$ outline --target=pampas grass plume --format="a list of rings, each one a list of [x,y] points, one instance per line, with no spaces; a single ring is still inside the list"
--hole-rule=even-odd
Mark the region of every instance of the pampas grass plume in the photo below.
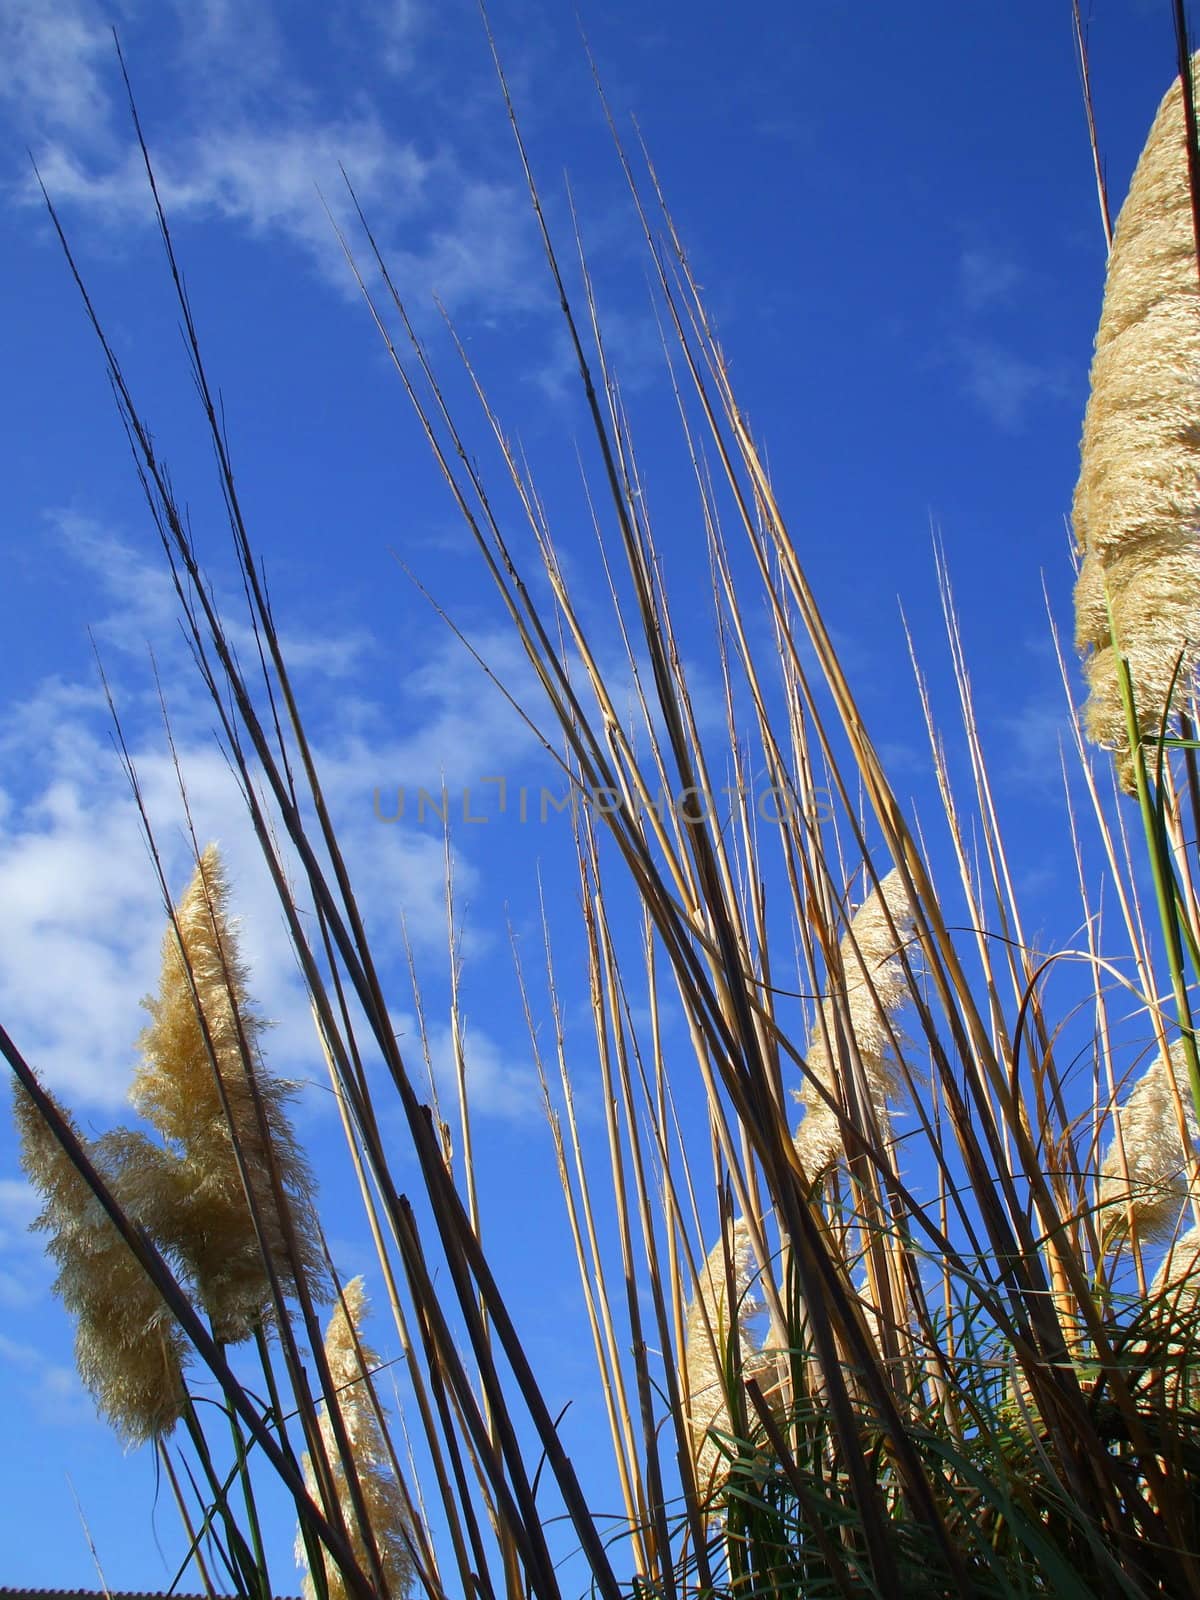
[[[1151,1288],[1151,1299],[1170,1297],[1172,1310],[1176,1311],[1193,1309],[1200,1294],[1200,1228],[1194,1226],[1175,1240],[1160,1265]]]
[[[178,936],[173,925],[165,934],[159,992],[142,1002],[153,1019],[138,1041],[142,1056],[130,1091],[134,1106],[168,1141],[159,1193],[170,1201],[154,1222],[169,1249],[192,1277],[218,1337],[228,1343],[245,1338],[268,1316],[273,1301],[264,1250],[285,1289],[294,1289],[298,1269],[270,1175],[273,1158],[286,1197],[300,1269],[318,1287],[324,1280],[323,1258],[317,1243],[313,1205],[314,1179],[296,1141],[288,1111],[296,1088],[272,1076],[263,1063],[259,1041],[266,1025],[249,999],[246,972],[228,910],[229,884],[215,845],[207,846],[177,910]],[[240,1150],[264,1235],[260,1241],[238,1164]],[[210,1057],[197,1007],[197,995],[212,1045]],[[261,1107],[270,1137],[265,1139],[256,1099]]]
[[[380,1362],[374,1350],[362,1341],[360,1331],[368,1307],[363,1281],[359,1276],[346,1284],[326,1331],[325,1354],[382,1571],[391,1600],[400,1600],[411,1591],[416,1571],[411,1551],[411,1529],[404,1494],[394,1471],[368,1387],[367,1375],[378,1369]],[[354,1555],[363,1571],[369,1571],[366,1547],[348,1492],[345,1466],[338,1456],[334,1432],[325,1407],[320,1424],[336,1490],[343,1509]],[[332,1563],[327,1564],[328,1600],[349,1600],[344,1577]],[[317,1479],[308,1453],[303,1462],[307,1487],[315,1499],[318,1495]],[[316,1587],[307,1571],[302,1582],[305,1600],[316,1600]],[[302,1538],[297,1537],[296,1560],[306,1565],[308,1555]]]
[[[54,1289],[76,1320],[76,1366],[102,1413],[129,1444],[136,1445],[171,1432],[186,1403],[183,1373],[186,1346],[181,1332],[158,1291],[64,1150],[28,1092],[19,1084],[15,1088],[14,1115],[21,1143],[23,1169],[44,1203],[34,1227],[50,1234],[48,1250],[59,1266]],[[132,1197],[135,1188],[148,1193],[153,1175],[137,1170],[137,1147],[115,1148],[103,1140],[89,1146],[82,1139],[90,1158],[130,1216],[142,1221]]]
[[[1178,1115],[1168,1073],[1168,1062],[1182,1106],[1189,1139],[1195,1141],[1200,1131],[1192,1101],[1186,1061],[1181,1044],[1176,1043],[1166,1059],[1160,1055],[1145,1072],[1117,1114],[1120,1138],[1114,1137],[1102,1161],[1098,1196],[1108,1228],[1120,1229],[1131,1216],[1133,1229],[1143,1241],[1160,1237],[1175,1228],[1188,1196],[1187,1160],[1180,1137]]]
[[[1128,659],[1141,733],[1154,735],[1191,680],[1200,650],[1200,293],[1189,185],[1181,82],[1177,80],[1160,106],[1117,223],[1093,361],[1072,521],[1082,562],[1075,594],[1077,647],[1084,653],[1089,695],[1084,714],[1090,738],[1115,752],[1120,782],[1131,791],[1133,770],[1114,647]],[[1171,680],[1182,653],[1180,684],[1172,698]]]
[[[907,894],[898,870],[891,870],[858,908],[839,947],[843,980],[822,1002],[822,1020],[813,1031],[806,1057],[810,1076],[838,1101],[835,1054],[839,1027],[853,1036],[881,1133],[888,1132],[887,1102],[894,1088],[889,1020],[900,1008],[907,994],[906,975],[899,951],[913,923]],[[796,1150],[807,1172],[815,1178],[845,1154],[841,1121],[809,1079],[797,1095],[807,1110],[795,1137]]]
[[[697,1292],[687,1312],[685,1358],[689,1405],[688,1412],[698,1492],[705,1499],[728,1466],[716,1435],[729,1432],[727,1357],[731,1333],[736,1329],[742,1374],[753,1372],[762,1363],[744,1328],[744,1317],[755,1308],[748,1297],[753,1275],[752,1245],[744,1221],[735,1224],[728,1245],[721,1239],[710,1252],[698,1278]],[[731,1306],[729,1296],[731,1275],[734,1299]],[[732,1267],[732,1275],[727,1270],[727,1258]]]

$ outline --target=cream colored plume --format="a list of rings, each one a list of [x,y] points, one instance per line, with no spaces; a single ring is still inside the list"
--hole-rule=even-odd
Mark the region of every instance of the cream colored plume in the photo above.
[[[727,1458],[714,1434],[728,1434],[730,1430],[726,1378],[731,1334],[736,1333],[742,1375],[751,1375],[764,1364],[745,1330],[745,1319],[757,1308],[748,1295],[753,1278],[753,1255],[748,1231],[742,1221],[734,1226],[728,1247],[723,1239],[710,1252],[700,1272],[696,1296],[687,1310],[685,1360],[688,1396],[688,1412],[698,1493],[704,1502],[727,1469]],[[730,1276],[734,1297],[730,1302]]]
[[[1148,1363],[1152,1360],[1167,1397],[1174,1404],[1185,1403],[1193,1412],[1200,1403],[1200,1369],[1196,1333],[1196,1310],[1200,1295],[1200,1229],[1194,1226],[1173,1241],[1153,1280],[1150,1295],[1154,1317],[1158,1325],[1157,1336],[1130,1351]]]
[[[1173,1312],[1193,1307],[1200,1294],[1200,1228],[1193,1227],[1175,1240],[1156,1273],[1151,1290],[1151,1297],[1168,1296]]]
[[[379,1367],[378,1355],[362,1341],[360,1329],[368,1306],[361,1276],[348,1283],[327,1328],[325,1353],[380,1564],[391,1600],[400,1600],[411,1591],[416,1571],[411,1551],[412,1533],[404,1491],[396,1475],[366,1379]],[[363,1573],[372,1574],[366,1544],[349,1493],[345,1465],[339,1457],[327,1406],[323,1406],[319,1425],[354,1554]],[[344,1577],[326,1554],[326,1571],[329,1600],[349,1600]],[[315,1502],[320,1505],[316,1473],[307,1452],[303,1459],[307,1487]],[[316,1587],[307,1569],[303,1581],[304,1600],[316,1600]],[[296,1560],[307,1568],[307,1552],[302,1537],[297,1536]]]
[[[888,1135],[888,1100],[895,1086],[889,1023],[909,993],[900,950],[913,927],[908,897],[898,870],[892,869],[856,911],[840,947],[843,981],[822,1000],[822,1019],[810,1038],[806,1060],[811,1075],[838,1101],[837,1039],[839,1021],[843,1034],[853,1036],[881,1133]],[[808,1078],[796,1095],[807,1110],[795,1137],[796,1150],[808,1175],[817,1177],[845,1155],[841,1121]]]
[[[1188,1196],[1188,1166],[1179,1130],[1179,1120],[1166,1059],[1160,1055],[1143,1075],[1116,1116],[1121,1138],[1114,1137],[1102,1161],[1099,1194],[1105,1228],[1120,1229],[1132,1218],[1133,1229],[1142,1240],[1160,1237],[1176,1227]],[[1189,1141],[1194,1142],[1200,1135],[1182,1044],[1176,1043],[1169,1051],[1170,1070],[1183,1108]]]
[[[285,1290],[294,1290],[298,1264],[316,1290],[324,1281],[323,1259],[316,1241],[312,1174],[297,1144],[288,1112],[296,1088],[271,1076],[263,1061],[259,1041],[266,1026],[248,997],[246,972],[228,910],[228,884],[216,846],[209,845],[176,911],[179,935],[169,926],[164,939],[159,993],[143,1002],[153,1019],[138,1041],[142,1056],[131,1089],[132,1103],[166,1140],[155,1188],[161,1204],[152,1224],[192,1279],[218,1338],[230,1343],[246,1337],[269,1315],[272,1299],[263,1246]],[[235,1152],[242,1154],[263,1233],[261,1246]],[[282,1212],[271,1179],[273,1157],[287,1205]],[[211,1057],[201,1025],[201,1011],[211,1040]]]
[[[1188,177],[1182,90],[1178,79],[1160,106],[1116,226],[1096,344],[1081,449],[1081,470],[1073,507],[1074,531],[1082,563],[1075,594],[1077,647],[1085,654],[1089,697],[1084,713],[1090,738],[1114,750],[1121,783],[1132,790],[1132,765],[1106,600],[1121,655],[1128,658],[1141,731],[1153,735],[1161,725],[1177,660],[1184,657],[1175,703],[1191,684],[1200,649],[1200,291]]]
[[[130,1445],[170,1433],[186,1403],[183,1373],[186,1345],[182,1333],[155,1286],[64,1151],[30,1095],[17,1084],[13,1105],[26,1175],[43,1200],[43,1209],[33,1225],[51,1236],[47,1249],[59,1267],[54,1289],[76,1321],[76,1359],[80,1374],[102,1413]],[[80,1140],[91,1160],[127,1214],[141,1222],[130,1193],[143,1177],[129,1168],[134,1153]]]

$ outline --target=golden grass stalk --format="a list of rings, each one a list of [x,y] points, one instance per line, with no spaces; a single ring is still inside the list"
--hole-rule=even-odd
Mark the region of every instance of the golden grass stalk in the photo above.
[[[1190,1143],[1200,1137],[1200,1128],[1190,1094],[1187,1066],[1182,1046],[1176,1042],[1165,1057],[1161,1053],[1143,1075],[1116,1116],[1117,1130],[1101,1164],[1099,1199],[1107,1228],[1115,1230],[1127,1225],[1141,1241],[1163,1236],[1176,1227],[1189,1194],[1189,1164],[1180,1130],[1181,1109]]]
[[[131,1446],[169,1434],[183,1412],[187,1400],[183,1377],[186,1341],[161,1296],[62,1147],[28,1093],[18,1081],[14,1091],[14,1114],[21,1143],[21,1162],[27,1176],[44,1203],[33,1226],[51,1235],[48,1250],[59,1266],[54,1290],[76,1320],[76,1364],[100,1411]],[[136,1216],[129,1195],[128,1171],[102,1143],[85,1146],[91,1159],[122,1203]],[[65,1112],[61,1113],[79,1138],[78,1131]]]
[[[840,944],[838,964],[807,1051],[808,1078],[797,1096],[807,1110],[795,1136],[795,1147],[808,1174],[816,1177],[845,1155],[843,1120],[829,1100],[846,1107],[852,1102],[847,1092],[853,1061],[857,1060],[879,1131],[886,1140],[889,1129],[888,1101],[895,1088],[891,1019],[911,992],[900,953],[912,921],[907,892],[899,873],[893,868],[861,904]]]
[[[313,1214],[314,1179],[294,1135],[288,1111],[296,1086],[273,1077],[264,1065],[259,1042],[266,1024],[253,1007],[228,908],[229,887],[217,848],[207,846],[165,936],[159,993],[143,1002],[153,1019],[138,1041],[142,1056],[131,1089],[132,1104],[168,1141],[153,1228],[189,1271],[218,1337],[228,1343],[246,1339],[272,1308],[271,1270],[284,1289],[293,1289],[301,1271],[312,1285],[323,1282],[324,1270]]]
[[[412,1553],[414,1538],[403,1490],[380,1426],[378,1402],[371,1393],[371,1374],[381,1365],[373,1349],[362,1342],[359,1330],[366,1314],[367,1300],[361,1276],[344,1285],[342,1297],[329,1322],[324,1347],[337,1404],[345,1430],[378,1563],[390,1600],[400,1600],[412,1590],[416,1569]],[[356,1561],[367,1572],[374,1565],[348,1490],[346,1465],[339,1455],[327,1405],[323,1406],[320,1426],[330,1464],[335,1492],[342,1504]],[[349,1592],[340,1570],[332,1564],[326,1573],[328,1600],[349,1600]],[[308,1452],[303,1459],[306,1481],[314,1498],[318,1492],[317,1477]],[[318,1591],[308,1570],[303,1579],[304,1600],[317,1600]],[[307,1547],[300,1536],[296,1544],[297,1561],[307,1564]]]
[[[1095,350],[1073,513],[1075,535],[1082,562],[1075,594],[1077,647],[1085,653],[1089,696],[1084,714],[1089,738],[1115,752],[1120,783],[1132,793],[1132,766],[1117,667],[1122,654],[1129,662],[1140,731],[1153,736],[1187,691],[1200,653],[1200,406],[1200,294],[1186,150],[1183,92],[1178,78],[1161,104],[1117,222]]]

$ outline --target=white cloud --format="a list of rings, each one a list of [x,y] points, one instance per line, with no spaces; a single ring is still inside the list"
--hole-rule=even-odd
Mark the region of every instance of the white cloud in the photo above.
[[[112,33],[99,9],[83,0],[60,0],[54,5],[42,0],[6,0],[0,8],[0,98],[7,103],[27,137],[51,131],[99,137],[107,121],[110,101],[104,81],[114,57]]]
[[[113,610],[93,624],[92,633],[100,644],[145,659],[148,642],[172,636],[180,605],[164,559],[150,560],[93,519],[74,512],[52,512],[46,520],[64,544],[70,557],[87,573],[96,592],[110,600]],[[328,678],[345,678],[371,649],[367,634],[361,630],[334,635],[300,634],[281,629],[278,636],[291,672],[317,672]],[[231,643],[245,661],[254,660],[258,650],[249,626],[228,615],[222,618]]]
[[[157,179],[166,209],[174,218],[216,216],[245,225],[253,233],[281,232],[309,245],[333,243],[316,191],[320,187],[335,210],[347,210],[339,164],[344,166],[364,202],[384,199],[402,215],[419,202],[433,163],[422,158],[413,146],[393,139],[372,114],[325,124],[209,130],[153,155]],[[55,202],[73,203],[104,214],[112,227],[151,219],[151,203],[141,152],[132,143],[115,164],[87,163],[62,144],[51,144],[38,159],[43,178]]]
[[[151,12],[131,2],[125,47],[136,89],[141,63],[153,59],[173,106],[169,120],[151,111],[146,126],[160,192],[171,220],[219,220],[264,241],[285,241],[301,250],[319,272],[349,297],[358,294],[321,200],[351,234],[355,215],[340,169],[349,177],[406,295],[419,307],[435,292],[454,310],[483,301],[496,310],[533,307],[545,302],[528,205],[515,187],[481,176],[474,152],[464,161],[445,140],[427,148],[393,131],[360,85],[351,110],[331,118],[312,85],[289,71],[284,34],[268,9],[224,0]],[[9,0],[0,9],[0,92],[20,141],[33,147],[41,176],[56,206],[83,214],[118,239],[152,224],[151,198],[140,152],[132,138],[108,22],[87,0]],[[375,4],[361,25],[376,38],[375,62],[386,72],[410,72],[425,13],[411,0]],[[40,190],[30,174],[14,190],[24,204],[41,205]]]
[[[264,86],[279,78],[285,67],[284,37],[279,18],[265,0],[168,0],[178,22],[174,40],[179,57],[194,74],[194,86],[207,100],[235,102],[251,86]]]
[[[31,1233],[30,1228],[40,1209],[40,1203],[34,1191],[23,1179],[0,1179],[0,1310],[23,1314],[43,1300],[52,1270],[44,1251],[44,1236]]]
[[[122,1102],[135,1056],[134,1041],[144,1023],[139,999],[156,988],[166,916],[125,779],[99,734],[79,725],[56,741],[70,771],[64,776],[52,760],[45,784],[24,802],[10,795],[6,821],[0,828],[0,902],[6,906],[7,936],[0,957],[0,1012],[23,1053],[71,1100],[115,1109]],[[182,744],[178,752],[201,844],[216,838],[229,866],[253,995],[276,1024],[267,1041],[269,1059],[281,1075],[305,1077],[323,1072],[304,996],[272,884],[250,832],[241,797],[221,753],[204,744]],[[443,852],[440,834],[380,828],[369,811],[369,796],[346,791],[336,761],[321,761],[329,799],[377,954],[395,956],[401,947],[400,910],[418,947],[439,952],[444,947]],[[191,860],[172,762],[150,735],[134,752],[138,778],[175,896],[190,877]],[[464,884],[473,880],[469,869],[461,866]]]
[[[417,0],[379,0],[366,8],[366,15],[376,30],[379,46],[379,59],[387,71],[397,76],[403,76],[412,71],[416,61],[416,46],[427,19],[427,13]]]
[[[971,311],[980,311],[996,303],[1009,299],[1013,291],[1025,276],[1023,269],[1007,255],[980,247],[964,249],[959,261],[959,290],[967,309]]]
[[[9,1179],[0,1179],[0,1225],[10,1221],[25,1222],[31,1221],[37,1206],[36,1198],[28,1184],[21,1180]]]
[[[0,1270],[0,1307],[14,1311],[24,1310],[36,1303],[40,1297],[37,1292],[17,1276],[6,1271]]]
[[[468,1016],[463,1028],[462,1042],[469,1109],[472,1113],[497,1116],[522,1121],[542,1115],[542,1096],[535,1070],[527,1060],[515,1059],[484,1030],[471,1024]],[[442,1114],[454,1132],[457,1128],[457,1073],[452,1032],[447,1025],[431,1028],[429,1036],[430,1055],[441,1101]],[[409,1061],[410,1071],[415,1069],[415,1058]]]
[[[39,1347],[0,1334],[0,1360],[24,1375],[26,1397],[39,1421],[50,1425],[75,1425],[96,1421],[95,1409],[85,1394],[75,1371],[50,1360]]]
[[[147,638],[164,634],[172,625],[178,612],[178,600],[165,561],[151,562],[91,518],[69,511],[54,511],[46,519],[53,534],[65,545],[67,554],[114,608],[94,624],[93,631],[97,639],[125,650],[144,651]]]
[[[77,724],[66,739],[59,728],[58,749],[82,756],[91,770],[87,779],[57,770],[53,760],[44,786],[23,804],[11,795],[7,821],[0,833],[0,896],[10,910],[12,935],[0,957],[0,1009],[15,1040],[34,1066],[71,1100],[113,1107],[123,1099],[133,1058],[133,1040],[143,1024],[138,1000],[154,986],[165,919],[125,781],[97,735]],[[211,816],[213,806],[205,801],[224,769],[218,755],[207,755],[208,772],[187,752],[186,770],[195,786],[198,814]],[[170,828],[163,844],[178,883],[184,850]],[[142,769],[151,793],[161,789],[162,772]],[[220,812],[228,821],[238,801],[226,776],[229,794]]]
[[[31,1187],[24,1180],[12,1178],[0,1179],[0,1251],[11,1250],[16,1243],[24,1240],[27,1231],[38,1211],[38,1200]],[[2,1274],[11,1281],[12,1274]]]
[[[1032,405],[1039,399],[1064,393],[1063,377],[1055,367],[1025,358],[991,340],[961,339],[957,347],[964,388],[997,426],[1010,431],[1022,426]]]
[[[123,1101],[143,1019],[138,1000],[156,987],[166,916],[127,783],[112,750],[104,701],[88,686],[52,681],[0,722],[0,901],[6,907],[6,936],[0,951],[0,1013],[21,1050],[73,1104],[115,1110]],[[437,645],[410,677],[411,732],[395,729],[394,711],[364,699],[357,727],[348,729],[321,692],[322,676],[302,682],[322,730],[315,741],[318,766],[377,957],[399,965],[403,946],[402,914],[416,949],[445,960],[444,847],[440,825],[383,827],[374,815],[373,789],[394,782],[463,785],[529,757],[530,735],[494,691],[487,689],[454,640],[437,633]],[[161,594],[143,589],[136,556],[96,524],[77,519],[69,528],[67,548],[91,570],[106,569],[108,613],[96,619],[101,636],[127,644],[149,641],[158,653],[188,797],[200,841],[219,840],[231,874],[253,992],[267,1016],[280,1020],[266,1041],[270,1061],[282,1076],[323,1076],[324,1071],[277,898],[251,833],[238,787],[207,731],[213,714],[174,635],[174,615]],[[175,897],[193,870],[176,775],[162,735],[143,713],[146,687],[126,696],[116,684],[144,800]],[[485,1039],[478,1046],[481,1109],[507,1115],[516,1105],[505,1070]],[[342,640],[316,637],[309,644],[309,662],[350,661],[355,650]],[[519,677],[522,664],[504,635],[482,647],[506,675]],[[477,881],[469,860],[455,860],[456,888],[467,897]]]
[[[620,390],[627,395],[643,390],[666,375],[668,369],[660,331],[648,303],[642,314],[631,314],[616,307],[603,306],[600,311],[600,327],[609,368]],[[558,328],[551,340],[549,352],[543,364],[530,375],[554,402],[582,395],[578,361],[573,344],[565,328]],[[599,380],[599,360],[589,345],[586,350],[594,379]]]
[[[1070,748],[1071,735],[1068,711],[1061,685],[1050,685],[1036,693],[1026,696],[1016,712],[1002,715],[999,720],[1006,741],[1003,777],[1006,782],[1019,786],[1023,794],[1059,801],[1063,792],[1062,751]]]
[[[526,204],[512,185],[471,177],[449,151],[425,155],[412,142],[394,138],[373,114],[331,123],[205,131],[196,137],[153,152],[156,179],[167,214],[173,222],[218,218],[261,239],[282,239],[299,248],[331,284],[352,298],[359,293],[326,211],[326,205],[359,257],[364,278],[373,278],[342,169],[379,240],[393,278],[418,309],[435,293],[453,311],[485,300],[491,310],[532,309],[546,302]],[[39,174],[56,207],[81,209],[104,228],[117,231],[152,223],[151,201],[141,153],[132,145],[114,161],[88,160],[58,141],[38,152]],[[40,205],[40,193],[31,178],[23,190],[25,202]]]

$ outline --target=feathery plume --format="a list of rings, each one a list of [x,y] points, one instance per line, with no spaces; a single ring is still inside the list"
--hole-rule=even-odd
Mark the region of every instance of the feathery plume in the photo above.
[[[44,1204],[32,1226],[51,1235],[48,1250],[60,1269],[53,1288],[76,1321],[76,1360],[80,1374],[102,1413],[131,1446],[170,1433],[187,1403],[182,1371],[187,1348],[181,1331],[153,1283],[63,1149],[29,1093],[19,1084],[15,1085],[14,1114],[20,1138],[22,1167]],[[129,1215],[141,1221],[131,1197],[134,1181],[141,1183],[132,1146],[122,1154],[102,1140],[92,1144],[80,1139],[91,1160]],[[75,1125],[60,1106],[60,1112],[79,1138]]]
[[[1173,1310],[1193,1308],[1200,1295],[1200,1228],[1195,1226],[1173,1241],[1156,1274],[1151,1289],[1151,1298],[1170,1296]]]
[[[400,1600],[411,1591],[416,1570],[411,1551],[412,1533],[404,1493],[394,1470],[369,1389],[368,1376],[379,1368],[379,1358],[359,1335],[368,1305],[362,1277],[357,1277],[346,1284],[327,1329],[324,1349],[339,1410],[353,1457],[353,1463],[390,1600]],[[340,1460],[326,1405],[322,1407],[320,1427],[338,1499],[342,1505],[354,1555],[363,1571],[369,1571],[366,1545],[349,1497],[345,1464]],[[343,1576],[331,1562],[327,1563],[328,1600],[347,1600],[348,1593]],[[319,1502],[317,1478],[307,1451],[302,1459],[309,1493]],[[316,1600],[316,1588],[307,1570],[302,1583],[305,1600]],[[301,1536],[296,1541],[296,1560],[307,1567],[307,1552]]]
[[[745,1319],[756,1307],[748,1295],[753,1277],[752,1245],[744,1222],[735,1223],[729,1243],[722,1239],[711,1250],[699,1274],[697,1292],[688,1309],[685,1332],[685,1364],[689,1399],[688,1418],[691,1433],[697,1489],[703,1502],[728,1467],[715,1433],[728,1433],[730,1426],[727,1389],[727,1353],[735,1323],[742,1374],[749,1375],[762,1367],[762,1359],[745,1330]],[[731,1275],[734,1299],[731,1306],[729,1297]]]
[[[156,1176],[159,1207],[153,1221],[165,1245],[191,1275],[217,1336],[227,1343],[244,1339],[268,1316],[272,1303],[268,1258],[285,1290],[294,1291],[298,1272],[319,1287],[325,1277],[313,1211],[314,1179],[295,1138],[288,1111],[296,1086],[273,1077],[263,1063],[259,1041],[266,1025],[252,1005],[228,907],[228,882],[216,847],[209,844],[177,909],[178,937],[172,925],[165,935],[159,993],[143,1001],[153,1020],[138,1041],[142,1056],[130,1093],[134,1106],[168,1142]],[[279,1176],[288,1216],[282,1213],[271,1177],[272,1160]],[[262,1230],[261,1242],[247,1196],[247,1183]],[[201,1012],[213,1047],[211,1057],[201,1024]],[[244,1184],[236,1157],[240,1152],[248,1179]]]
[[[888,1131],[887,1101],[896,1087],[888,1022],[908,995],[905,971],[899,952],[913,925],[908,897],[898,870],[893,868],[859,906],[840,945],[843,982],[822,1001],[822,1021],[809,1040],[806,1060],[811,1076],[836,1100],[838,1026],[853,1037],[882,1134]],[[810,1080],[795,1094],[807,1110],[795,1136],[795,1147],[808,1174],[818,1176],[845,1154],[841,1120]]]
[[[1091,392],[1085,417],[1072,521],[1082,564],[1075,592],[1077,646],[1084,654],[1089,694],[1084,716],[1090,739],[1114,750],[1121,784],[1131,792],[1133,768],[1117,670],[1119,654],[1128,658],[1141,733],[1157,733],[1172,700],[1187,692],[1200,652],[1200,294],[1189,185],[1181,82],[1177,80],[1161,103],[1117,223],[1091,372]],[[1169,692],[1180,655],[1183,662],[1175,697]]]
[[[1132,1215],[1133,1229],[1142,1240],[1160,1237],[1176,1226],[1188,1196],[1187,1158],[1180,1137],[1178,1116],[1168,1074],[1168,1061],[1183,1108],[1188,1137],[1193,1143],[1200,1135],[1182,1044],[1171,1045],[1168,1058],[1157,1056],[1116,1115],[1120,1138],[1114,1137],[1102,1161],[1098,1203],[1109,1213],[1105,1220],[1110,1228],[1120,1229]]]
[[[1151,1287],[1150,1302],[1158,1329],[1157,1336],[1149,1344],[1142,1342],[1132,1354],[1149,1359],[1163,1387],[1164,1396],[1173,1406],[1183,1404],[1194,1411],[1200,1398],[1200,1347],[1197,1343],[1196,1310],[1200,1295],[1200,1228],[1194,1226],[1173,1241],[1156,1274]]]

